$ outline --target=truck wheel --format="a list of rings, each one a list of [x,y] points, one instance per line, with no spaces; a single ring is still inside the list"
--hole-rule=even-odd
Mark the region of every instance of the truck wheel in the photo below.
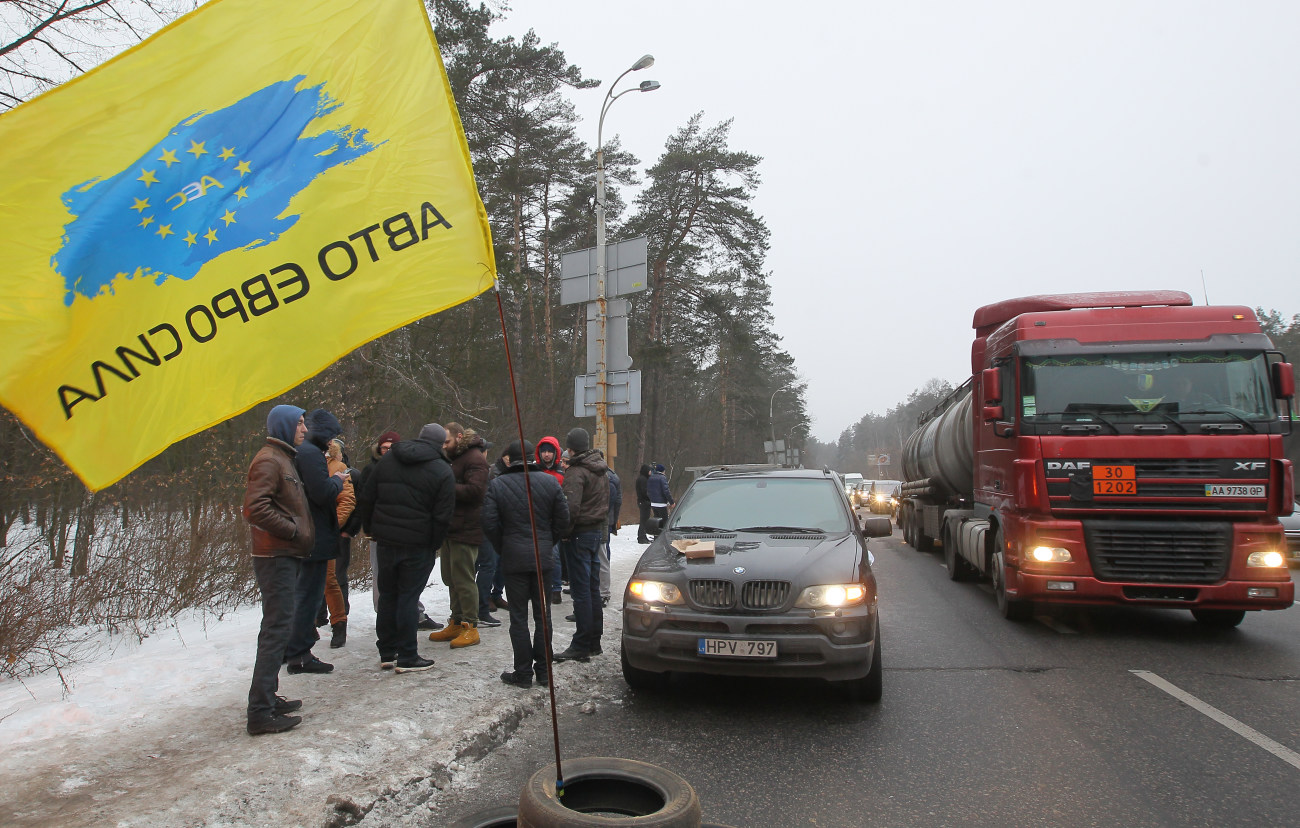
[[[957,546],[951,532],[944,530],[943,546],[945,565],[950,581],[961,582],[969,580],[969,570],[964,559],[957,553]]]
[[[1021,621],[1028,620],[1032,614],[1032,603],[1024,601],[1012,599],[1007,595],[1004,556],[1004,544],[1002,532],[999,528],[995,540],[997,547],[993,555],[991,576],[998,609],[1001,615],[1009,621]]]
[[[1223,629],[1236,628],[1245,618],[1245,610],[1231,610],[1197,609],[1191,611],[1194,618],[1197,622],[1208,627]]]
[[[923,552],[933,552],[935,549],[934,539],[925,534],[922,528],[918,526],[916,532],[917,537],[916,550]]]

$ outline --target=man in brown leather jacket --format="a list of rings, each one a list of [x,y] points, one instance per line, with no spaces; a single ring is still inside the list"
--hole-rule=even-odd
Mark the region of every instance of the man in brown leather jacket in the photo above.
[[[305,492],[294,462],[297,447],[307,435],[303,409],[289,405],[276,405],[267,419],[268,438],[250,464],[242,513],[249,524],[252,538],[252,561],[262,600],[262,619],[247,711],[247,730],[250,735],[287,731],[300,722],[302,717],[289,715],[303,703],[278,696],[278,676],[290,635],[294,615],[296,586],[302,559],[310,554],[316,538]]]

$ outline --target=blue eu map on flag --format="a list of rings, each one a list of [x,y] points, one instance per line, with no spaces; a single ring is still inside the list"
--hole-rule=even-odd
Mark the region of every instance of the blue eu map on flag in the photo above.
[[[269,244],[296,223],[298,215],[285,215],[290,200],[327,169],[351,162],[375,149],[364,130],[346,126],[309,136],[304,134],[311,123],[342,105],[325,94],[322,85],[297,89],[304,75],[268,86],[217,112],[196,114],[182,121],[130,166],[107,179],[95,178],[65,192],[61,199],[74,218],[64,227],[63,243],[50,262],[66,284],[65,304],[71,305],[77,293],[93,300],[119,278],[150,277],[158,284],[169,278],[190,279],[209,261],[230,250]]]

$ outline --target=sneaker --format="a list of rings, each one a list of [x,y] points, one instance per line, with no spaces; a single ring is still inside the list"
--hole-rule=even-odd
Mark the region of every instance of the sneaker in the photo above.
[[[290,713],[301,708],[303,704],[301,700],[290,700],[277,694],[274,706],[274,713],[280,715]]]
[[[607,607],[609,603],[610,597],[608,596],[602,596],[602,608]]]
[[[426,615],[417,624],[417,630],[434,631],[439,630],[443,628],[443,624],[432,619]]]
[[[512,671],[502,672],[500,677],[503,682],[507,684],[523,688],[529,688],[532,684],[532,676],[525,672]]]
[[[497,610],[509,611],[509,605],[505,598],[500,595],[493,595],[490,600]]]
[[[561,591],[552,591],[550,597],[550,604],[560,604],[562,601]]]
[[[334,669],[333,665],[322,661],[310,653],[300,659],[289,663],[287,668],[288,674],[313,673],[330,673]]]
[[[396,661],[396,655],[390,654],[385,655],[381,655],[380,668],[382,670],[390,670],[394,669]]]
[[[283,732],[291,729],[301,722],[303,717],[274,714],[272,715],[248,720],[246,729],[249,735],[256,735]]]
[[[395,672],[398,673],[427,671],[433,667],[435,662],[431,659],[427,659],[417,656],[412,659],[398,660],[395,665]]]
[[[579,650],[575,650],[572,646],[564,651],[554,656],[554,662],[559,663],[572,660],[585,663],[589,661],[589,653]]]
[[[481,627],[501,627],[502,622],[489,614],[482,614],[478,620],[478,625]]]

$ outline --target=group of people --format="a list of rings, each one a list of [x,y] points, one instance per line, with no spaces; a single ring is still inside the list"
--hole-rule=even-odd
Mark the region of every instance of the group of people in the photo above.
[[[479,644],[479,628],[501,626],[491,610],[508,610],[513,663],[500,680],[518,687],[549,683],[550,604],[559,603],[566,580],[572,597],[575,633],[567,648],[551,657],[554,662],[585,661],[602,653],[603,610],[609,599],[609,536],[620,528],[621,482],[582,427],[568,432],[563,452],[554,437],[512,443],[489,465],[485,438],[456,423],[425,425],[414,440],[403,441],[396,432],[384,432],[372,447],[369,466],[360,471],[348,468],[338,420],[322,408],[309,413],[293,405],[276,405],[267,417],[267,439],[250,464],[243,513],[251,528],[254,571],[261,594],[263,615],[247,709],[247,732],[253,735],[285,731],[299,724],[302,702],[277,695],[280,665],[292,673],[327,673],[334,668],[313,654],[318,616],[328,611],[334,648],[347,642],[347,568],[353,536],[363,530],[369,536],[374,585],[376,643],[381,667],[399,673],[428,671],[435,662],[419,654],[418,629],[430,630],[429,639],[458,648]],[[637,482],[638,540],[644,543],[673,502],[661,465],[643,467]],[[440,554],[442,580],[449,590],[451,612],[445,626],[429,618],[419,600]]]

